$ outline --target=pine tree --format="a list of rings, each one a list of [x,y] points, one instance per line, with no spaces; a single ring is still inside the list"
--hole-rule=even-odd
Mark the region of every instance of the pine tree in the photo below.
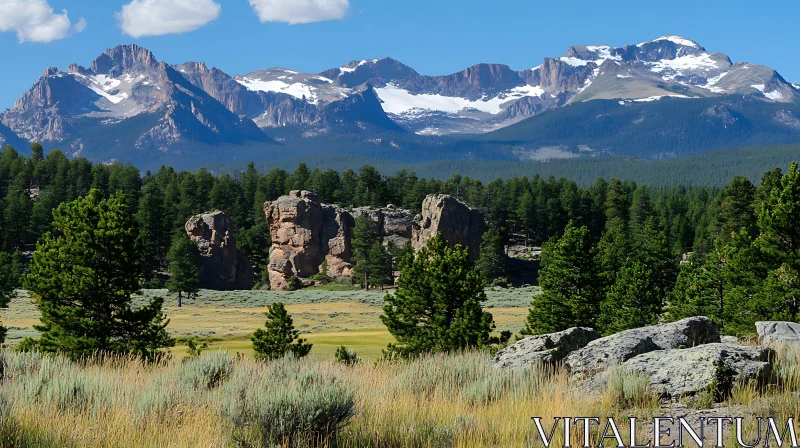
[[[16,289],[19,285],[21,269],[14,260],[15,257],[7,253],[0,253],[0,308],[8,308],[11,299],[16,298]],[[4,343],[7,329],[0,325],[0,344]]]
[[[199,289],[199,281],[197,275],[198,267],[200,260],[200,254],[197,246],[184,232],[177,232],[174,236],[167,256],[167,260],[169,268],[170,277],[167,282],[166,286],[169,292],[178,294],[178,307],[182,306],[184,294],[189,301],[196,296]]]
[[[298,358],[305,357],[310,351],[313,345],[302,339],[298,339],[299,332],[294,328],[292,319],[281,302],[277,302],[267,306],[265,329],[257,329],[251,337],[256,358],[262,360],[273,360],[282,358],[290,353]]]
[[[601,305],[601,326],[605,335],[612,334],[625,330],[656,324],[663,309],[663,297],[659,290],[658,273],[654,268],[637,260],[629,259],[617,275],[615,283],[609,288],[606,298]]]
[[[603,282],[599,275],[599,268],[589,230],[585,227],[575,228],[571,222],[566,226],[563,237],[552,239],[542,247],[542,265],[539,275],[539,283],[543,291],[533,299],[523,334],[542,334],[560,331],[577,326],[596,328],[601,302],[604,297]]]
[[[170,243],[170,224],[164,202],[164,198],[159,185],[154,182],[149,182],[143,189],[135,219],[138,227],[137,242],[139,250],[143,257],[144,277],[146,281],[152,280],[166,264],[167,253]]]
[[[353,259],[356,264],[365,261],[368,257],[370,250],[374,244],[380,242],[380,237],[377,224],[367,213],[363,213],[356,218],[353,230],[352,241]]]
[[[491,228],[483,234],[480,250],[480,256],[476,263],[477,269],[481,272],[488,283],[498,283],[503,284],[508,283],[506,265],[506,255],[501,233],[498,229]]]
[[[757,251],[753,246],[748,235],[741,233],[733,235],[734,239],[727,243],[722,237],[717,239],[712,250],[704,256],[694,255],[681,268],[674,287],[668,296],[668,319],[672,321],[694,316],[708,316],[725,334],[743,334],[752,333],[753,326],[759,315],[759,310],[753,298],[757,291],[762,269]],[[761,309],[760,314],[766,313]]]
[[[354,270],[359,279],[362,277],[366,278],[367,285],[383,287],[393,284],[392,256],[380,243],[376,242],[371,247],[366,258],[361,261],[356,265]]]
[[[156,298],[142,308],[132,309],[131,296],[140,289],[139,280],[142,276],[141,257],[136,251],[134,221],[119,194],[103,200],[99,191],[93,190],[85,197],[59,206],[54,212],[53,228],[57,235],[46,234],[39,242],[30,266],[30,273],[24,277],[25,287],[39,298],[38,307],[41,313],[41,325],[34,326],[41,334],[34,347],[45,352],[60,352],[73,359],[81,359],[97,353],[124,355],[135,355],[151,360],[161,355],[160,349],[174,345],[166,330],[167,320],[162,311],[163,299]]]
[[[797,289],[800,284],[800,213],[800,173],[797,162],[792,162],[788,171],[776,181],[774,186],[764,197],[758,217],[758,226],[761,232],[758,243],[759,248],[769,259],[771,268],[765,283],[765,289],[759,294],[760,302],[774,304],[770,307],[775,311],[773,317],[782,316],[796,322],[800,314],[800,294]]]
[[[407,357],[433,352],[444,352],[482,346],[488,343],[494,326],[492,315],[482,309],[482,305],[486,300],[483,275],[473,267],[469,259],[467,250],[459,246],[451,249],[438,235],[429,240],[413,261],[403,269],[395,293],[385,295],[381,319],[398,343],[388,345],[385,356]]]
[[[721,192],[717,201],[716,226],[718,235],[726,240],[730,239],[732,233],[737,233],[744,229],[747,234],[753,236],[756,229],[755,201],[756,189],[746,177],[736,176]]]

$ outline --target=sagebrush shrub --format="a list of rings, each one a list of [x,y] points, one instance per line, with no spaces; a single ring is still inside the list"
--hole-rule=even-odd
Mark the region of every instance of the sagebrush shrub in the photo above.
[[[304,446],[327,440],[334,434],[355,414],[354,390],[342,383],[330,372],[317,365],[290,358],[270,362],[267,369],[258,370],[246,365],[239,365],[222,389],[222,413],[238,427],[250,426],[254,428],[260,436],[264,445],[269,446],[276,443],[291,446]]]

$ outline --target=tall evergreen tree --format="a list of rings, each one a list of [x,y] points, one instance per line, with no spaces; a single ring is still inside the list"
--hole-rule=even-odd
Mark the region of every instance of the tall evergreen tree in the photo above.
[[[704,255],[695,254],[681,268],[674,287],[669,297],[668,319],[675,320],[695,316],[708,316],[725,334],[742,334],[751,333],[758,316],[753,297],[758,283],[759,261],[748,235],[738,233],[729,244],[721,238],[715,241],[713,250]]]
[[[480,248],[480,256],[476,263],[476,267],[484,276],[487,282],[491,284],[496,281],[500,283],[507,283],[506,255],[501,233],[498,229],[492,228],[484,232]]]
[[[429,240],[413,261],[403,269],[395,294],[386,294],[381,319],[397,342],[387,347],[386,355],[406,357],[432,352],[458,350],[487,344],[494,324],[492,315],[482,309],[482,305],[486,300],[483,275],[472,266],[466,250],[458,246],[452,249],[437,235]]]
[[[563,237],[550,239],[542,248],[542,265],[539,275],[539,283],[543,291],[533,299],[524,334],[542,334],[560,331],[576,326],[596,327],[604,292],[595,250],[592,244],[591,235],[587,227],[575,228],[571,222],[567,225]]]
[[[366,258],[361,261],[355,266],[354,270],[357,276],[366,278],[367,286],[376,286],[381,287],[393,284],[392,256],[379,242],[375,242],[371,247]]]
[[[617,275],[615,283],[609,288],[606,298],[601,305],[601,327],[605,335],[612,334],[625,330],[656,324],[664,306],[663,297],[659,290],[658,273],[655,268],[635,259],[629,259]]]
[[[755,236],[756,225],[755,202],[756,189],[747,177],[737,176],[721,191],[717,203],[716,220],[717,235],[726,240],[730,240],[732,233],[739,233],[743,228],[748,235]]]
[[[149,182],[143,189],[139,202],[138,210],[135,216],[138,230],[137,243],[139,251],[142,255],[144,275],[145,280],[151,281],[166,264],[167,252],[170,246],[171,223],[166,210],[163,193],[159,185],[154,182]]]
[[[134,222],[120,195],[103,200],[100,192],[93,190],[85,197],[59,206],[54,212],[53,228],[57,235],[46,234],[39,242],[30,266],[30,272],[24,279],[25,287],[39,298],[38,307],[41,313],[41,325],[34,326],[42,335],[34,344],[41,351],[62,353],[73,359],[84,358],[98,352],[109,354],[131,354],[154,360],[161,353],[160,349],[174,345],[166,330],[167,321],[162,311],[162,298],[155,298],[147,305],[138,309],[132,309],[131,296],[140,289],[139,280],[142,274],[140,256],[136,251]]]
[[[370,250],[374,244],[380,242],[380,237],[377,224],[367,213],[363,213],[355,219],[352,240],[353,260],[358,264],[368,259]]]
[[[196,296],[199,290],[199,282],[197,274],[200,261],[200,254],[197,246],[184,232],[176,232],[173,238],[167,257],[170,276],[166,284],[169,293],[178,293],[178,307],[182,306],[184,296],[190,300]]]
[[[770,260],[772,268],[761,296],[763,301],[774,303],[773,307],[776,311],[781,310],[780,315],[788,318],[796,322],[800,314],[800,292],[796,289],[800,284],[800,216],[800,173],[797,162],[792,162],[788,172],[775,181],[773,188],[764,197],[758,217],[758,226],[761,232],[758,243],[759,248]]]
[[[20,275],[20,267],[14,262],[14,258],[11,254],[5,253],[0,253],[0,309],[4,308],[8,308],[11,299],[16,298],[16,289],[19,285]],[[0,345],[5,341],[7,329],[0,325]]]
[[[298,337],[299,333],[293,326],[293,321],[281,301],[267,306],[265,328],[256,330],[251,338],[257,359],[268,360],[280,359],[290,353],[297,358],[306,357],[313,345]]]

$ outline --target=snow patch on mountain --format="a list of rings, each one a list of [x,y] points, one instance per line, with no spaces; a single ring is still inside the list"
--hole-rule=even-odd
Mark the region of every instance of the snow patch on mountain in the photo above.
[[[320,99],[316,93],[317,88],[303,83],[288,83],[281,80],[274,80],[266,81],[244,77],[236,80],[249,90],[254,91],[284,93],[299,99],[305,98],[310,104],[317,104]]]
[[[372,59],[370,60],[363,60],[361,61],[353,67],[343,66],[339,68],[340,71],[344,73],[350,73],[355,72],[357,68],[362,66],[368,63],[372,63],[374,64],[380,61],[380,59]]]
[[[703,53],[698,55],[687,55],[678,57],[674,59],[664,59],[654,62],[646,63],[652,66],[651,71],[664,75],[662,79],[671,80],[678,76],[682,76],[684,70],[702,70],[709,71],[713,69],[719,68],[716,62],[712,59],[708,53]],[[671,74],[665,74],[665,72],[671,72]]]
[[[716,86],[716,85],[722,78],[726,76],[730,72],[725,72],[717,76],[708,79],[705,85],[698,86],[698,87],[709,90],[714,93],[725,93],[726,90]]]
[[[118,104],[129,97],[128,93],[116,89],[123,83],[120,79],[106,77],[105,75],[98,75],[88,76],[78,73],[74,73],[73,75],[86,81],[85,85],[90,89],[99,95],[105,98],[114,104]],[[128,75],[125,81],[129,83],[134,80]]]
[[[612,55],[612,47],[608,46],[586,46],[585,49],[597,55],[597,59],[591,60],[582,59],[577,57],[569,56],[561,57],[558,59],[572,66],[585,66],[589,63],[592,62],[599,66],[607,60],[621,61],[623,57],[616,55]],[[533,69],[535,70],[542,66],[540,66]]]
[[[651,41],[644,42],[637,45],[637,47],[641,47],[649,43],[661,41],[669,41],[678,45],[689,47],[697,48],[701,47],[697,43],[693,41],[679,36],[671,35],[666,35],[668,36],[663,36]]]
[[[518,100],[524,97],[541,97],[545,90],[540,87],[528,85],[517,87],[492,98],[484,98],[473,101],[465,98],[444,96],[437,94],[414,94],[389,82],[385,87],[374,89],[383,103],[383,108],[386,113],[398,115],[412,113],[419,113],[425,111],[435,111],[452,113],[472,109],[496,115],[502,112],[507,103]]]

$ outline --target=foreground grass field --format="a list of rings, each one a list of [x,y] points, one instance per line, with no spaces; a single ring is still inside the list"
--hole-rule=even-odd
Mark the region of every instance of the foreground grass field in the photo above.
[[[548,429],[559,416],[590,416],[615,417],[624,439],[629,441],[628,416],[649,419],[655,416],[735,415],[747,418],[772,416],[782,421],[800,416],[799,348],[785,348],[779,352],[776,387],[759,391],[752,385],[737,385],[727,402],[705,411],[660,403],[640,377],[614,370],[604,393],[590,394],[571,383],[564,371],[539,368],[513,371],[494,369],[487,353],[476,352],[434,356],[408,361],[364,362],[351,366],[320,358],[286,359],[266,363],[232,356],[221,351],[180,362],[174,359],[163,365],[151,366],[124,359],[91,360],[80,365],[59,357],[0,351],[0,446],[7,447],[330,447],[543,447],[531,417],[537,415]],[[582,446],[582,431],[576,428],[571,435],[572,446]],[[640,442],[652,436],[652,427],[640,426]],[[734,432],[727,430],[724,446],[737,446]],[[753,424],[745,427],[746,440],[755,440]],[[564,446],[562,432],[557,430],[553,446]],[[598,446],[599,430],[593,429],[591,446]]]
[[[212,350],[220,349],[248,356],[253,354],[249,336],[256,329],[264,325],[266,305],[279,301],[284,302],[294,321],[295,328],[302,332],[303,336],[314,344],[311,355],[315,357],[329,358],[342,344],[355,349],[362,358],[373,360],[379,358],[382,349],[393,340],[379,319],[385,292],[358,290],[333,291],[317,289],[288,292],[260,291],[234,291],[226,292],[202,290],[196,300],[185,302],[183,307],[177,308],[177,299],[164,290],[146,290],[134,301],[141,304],[155,296],[165,297],[165,311],[170,321],[168,331],[180,341],[172,351],[179,358],[185,354],[185,342],[189,337],[207,343]],[[498,331],[507,330],[518,332],[524,324],[532,296],[539,288],[524,288],[487,290],[487,307],[494,316]],[[3,310],[2,321],[9,330],[7,341],[13,346],[24,337],[38,335],[32,326],[39,323],[39,314],[34,302],[24,291],[12,301],[8,310]]]

